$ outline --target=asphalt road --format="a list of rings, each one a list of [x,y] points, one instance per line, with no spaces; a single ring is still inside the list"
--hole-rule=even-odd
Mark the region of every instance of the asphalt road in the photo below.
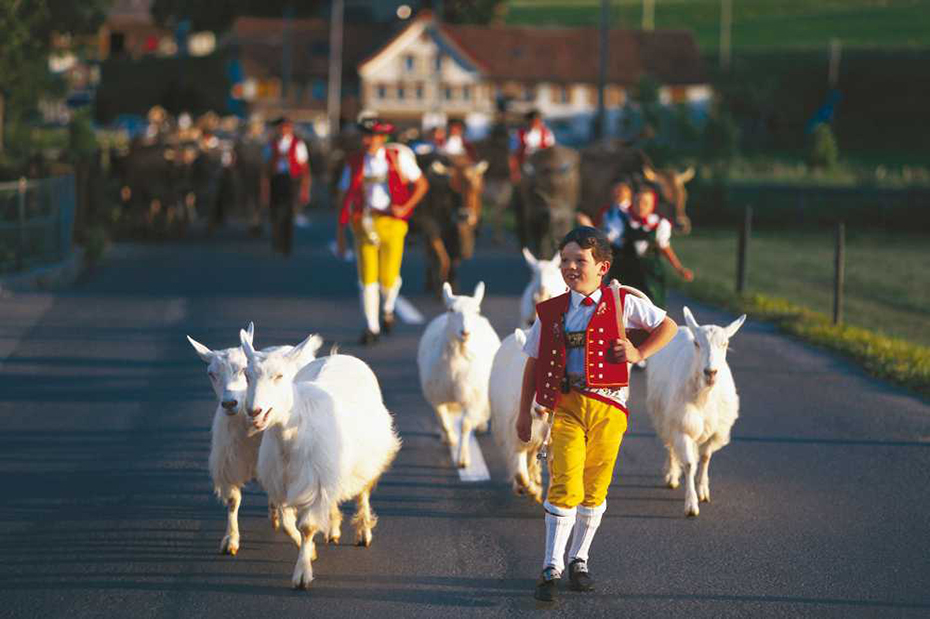
[[[332,221],[323,219],[299,235],[296,254],[288,261],[270,254],[267,239],[253,240],[234,230],[179,242],[118,245],[103,264],[68,292],[6,296],[0,299],[0,617],[377,617],[497,616],[538,612],[531,594],[543,554],[542,508],[511,494],[491,436],[479,438],[493,481],[464,484],[438,439],[438,427],[419,390],[414,356],[421,327],[402,325],[390,339],[369,350],[354,345],[361,325],[352,266],[335,261],[325,248]],[[713,504],[703,505],[699,519],[683,518],[683,492],[662,487],[662,451],[642,407],[644,375],[635,375],[630,428],[623,444],[604,522],[592,548],[591,569],[599,584],[596,594],[565,593],[550,614],[585,616],[810,616],[825,617],[930,616],[930,404],[870,378],[847,362],[776,334],[769,325],[748,322],[733,340],[729,358],[743,401],[732,444],[715,456],[711,471]],[[214,348],[232,346],[248,320],[255,320],[257,345],[293,343],[314,331],[373,365],[403,438],[404,448],[372,498],[380,520],[371,549],[353,547],[347,520],[345,545],[322,547],[309,593],[288,588],[297,550],[267,522],[264,496],[256,484],[249,485],[240,515],[241,547],[238,557],[218,555],[226,511],[213,497],[206,465],[214,400],[202,364],[184,338],[187,333]],[[516,248],[485,248],[462,272],[466,288],[483,278],[489,287],[484,309],[502,337],[516,326],[519,294],[528,276]],[[422,252],[411,248],[404,266],[405,295],[430,318],[442,308],[422,292]],[[724,323],[733,317],[691,303],[698,321]],[[681,299],[675,298],[671,315],[681,320]]]

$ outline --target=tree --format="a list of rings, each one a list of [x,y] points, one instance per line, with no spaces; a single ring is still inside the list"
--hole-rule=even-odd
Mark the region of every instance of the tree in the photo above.
[[[189,0],[153,0],[150,10],[153,19],[162,26],[170,28],[185,20],[189,21],[194,31],[207,30],[221,33],[228,31],[235,19],[241,16],[270,17],[280,18],[288,11],[293,18],[305,18],[319,16],[321,7],[330,3],[318,0],[217,0],[210,2],[193,2]]]

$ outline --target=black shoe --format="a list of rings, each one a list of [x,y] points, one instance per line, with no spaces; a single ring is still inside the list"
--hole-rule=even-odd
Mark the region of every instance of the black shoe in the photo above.
[[[382,317],[381,322],[382,320],[381,327],[385,335],[391,334],[395,324],[395,318],[393,313],[385,313]]]
[[[570,589],[574,591],[587,592],[594,591],[595,588],[594,581],[588,572],[586,562],[581,559],[575,559],[569,564],[568,568],[570,584]]]
[[[534,596],[536,600],[544,602],[555,602],[558,590],[558,583],[560,579],[560,574],[552,567],[546,567],[543,571],[537,584]]]
[[[367,345],[372,345],[379,340],[380,334],[372,332],[366,329],[362,334],[359,340],[359,344],[369,346]]]

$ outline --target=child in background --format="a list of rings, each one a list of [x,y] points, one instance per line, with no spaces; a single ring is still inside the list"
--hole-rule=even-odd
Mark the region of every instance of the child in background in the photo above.
[[[663,259],[668,261],[682,279],[689,281],[693,281],[693,272],[682,265],[671,245],[672,222],[656,214],[656,194],[650,189],[644,189],[636,193],[629,211],[620,251],[614,257],[620,261],[612,268],[611,276],[617,278],[621,283],[637,288],[646,294],[655,305],[661,308],[666,308],[666,277]]]

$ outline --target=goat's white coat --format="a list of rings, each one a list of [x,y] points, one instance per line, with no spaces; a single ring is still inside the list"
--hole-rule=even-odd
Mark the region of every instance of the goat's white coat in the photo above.
[[[376,520],[370,509],[369,495],[377,481],[393,460],[400,446],[391,415],[385,408],[377,378],[362,360],[346,355],[334,355],[315,360],[297,374],[303,347],[312,337],[289,352],[260,356],[255,355],[243,336],[243,347],[249,360],[246,408],[252,418],[252,432],[263,432],[256,474],[270,498],[296,521],[303,540],[292,579],[294,587],[308,587],[313,578],[311,562],[315,555],[313,537],[317,531],[325,531],[328,537],[339,539],[339,503],[357,496],[358,504],[355,520],[358,544],[369,546]]]
[[[494,357],[489,385],[489,395],[495,440],[506,463],[508,476],[517,495],[529,494],[538,502],[542,502],[542,476],[540,463],[536,456],[543,443],[546,430],[546,422],[543,417],[533,414],[531,441],[524,443],[517,437],[516,422],[519,411],[524,370],[528,357],[523,351],[527,333],[517,328],[514,333],[504,339]]]
[[[708,467],[712,454],[729,443],[731,429],[738,417],[739,400],[732,374],[726,360],[728,342],[745,320],[745,314],[726,327],[711,325],[699,326],[686,306],[684,312],[686,323],[666,346],[650,358],[646,368],[647,378],[647,408],[656,431],[668,451],[665,473],[666,483],[673,489],[678,487],[682,465],[685,469],[686,481],[685,514],[691,516],[699,515],[699,501],[710,501]],[[699,456],[701,465],[700,478],[695,489],[695,479]]]
[[[536,318],[536,305],[548,299],[562,294],[568,290],[560,270],[561,257],[559,252],[550,260],[536,259],[528,248],[523,248],[523,256],[532,273],[532,277],[521,296],[520,305],[521,327],[531,326]]]
[[[440,424],[444,443],[458,446],[458,466],[465,469],[469,464],[469,443],[474,430],[486,430],[490,416],[488,393],[488,385],[494,356],[501,343],[489,321],[480,314],[480,305],[484,295],[484,285],[481,281],[476,287],[474,296],[453,295],[447,282],[443,288],[443,298],[448,311],[434,318],[428,325],[420,339],[417,358],[421,387],[425,398],[434,409]],[[457,416],[461,416],[461,433],[455,437],[454,421]]]
[[[209,468],[215,494],[227,507],[227,527],[220,546],[221,553],[236,555],[240,544],[240,534],[238,524],[238,512],[241,502],[241,488],[255,477],[256,466],[261,438],[257,436],[249,436],[249,421],[243,413],[243,403],[247,385],[245,379],[246,357],[241,347],[212,350],[188,336],[189,342],[204,362],[208,364],[207,372],[218,401],[215,409],[211,430],[211,448],[209,456]],[[269,504],[269,515],[275,529],[279,527],[279,515],[275,506]],[[263,349],[260,354],[291,350],[291,346],[276,346]],[[254,333],[254,324],[250,323],[246,335],[251,339]],[[296,532],[285,523],[288,534],[294,539]],[[224,401],[229,408],[223,408]]]

